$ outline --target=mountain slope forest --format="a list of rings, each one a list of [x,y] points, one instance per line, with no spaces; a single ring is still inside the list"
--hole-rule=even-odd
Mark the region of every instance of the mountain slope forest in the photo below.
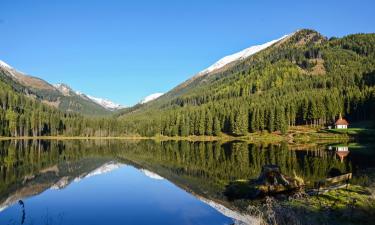
[[[77,113],[70,113],[61,111],[52,106],[45,104],[38,100],[17,92],[8,84],[0,80],[0,136],[11,136],[15,137],[22,136],[56,136],[60,135],[73,136],[89,135],[93,136],[110,135],[109,131],[109,127],[113,127],[114,130],[117,123],[109,123],[113,120],[103,118],[85,117]]]
[[[220,69],[207,73],[197,75],[180,85],[161,97],[148,103],[128,108],[113,116],[99,117],[87,117],[77,113],[62,111],[43,103],[39,99],[21,92],[6,80],[0,78],[0,136],[39,136],[54,135],[77,136],[116,136],[131,135],[152,136],[156,135],[175,136],[204,135],[218,135],[222,133],[237,136],[245,135],[249,132],[264,131],[280,131],[284,134],[290,126],[299,125],[321,126],[331,124],[340,113],[351,121],[375,120],[375,34],[357,34],[339,38],[326,38],[314,30],[300,30],[265,49],[247,58],[233,62]]]
[[[332,124],[337,117],[341,113],[351,121],[375,119],[375,34],[357,34],[344,37],[327,39],[317,32],[312,30],[300,30],[270,47],[246,59],[233,63],[219,70],[208,74],[196,76],[177,87],[157,100],[131,111],[127,110],[121,117],[126,121],[127,126],[131,126],[135,133],[146,135],[160,134],[168,136],[207,135],[217,135],[222,132],[234,135],[243,135],[249,132],[261,131],[265,130],[286,132],[289,126],[300,125],[306,125],[319,126]]]
[[[56,87],[41,79],[32,76],[26,75],[10,67],[4,66],[0,66],[0,80],[7,84],[11,86],[14,91],[21,93],[25,95],[30,96],[43,102],[44,103],[59,109],[66,112],[77,112],[89,116],[102,116],[107,115],[111,113],[110,111],[94,102],[85,95],[81,94],[78,94],[69,87],[65,85],[60,85]]]

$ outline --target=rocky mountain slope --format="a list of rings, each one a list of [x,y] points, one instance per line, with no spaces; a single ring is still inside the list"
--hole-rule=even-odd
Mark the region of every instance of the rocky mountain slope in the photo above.
[[[27,75],[18,71],[2,61],[0,61],[0,79],[8,84],[10,84],[16,92],[22,93],[30,97],[41,100],[44,103],[67,112],[76,112],[91,116],[101,116],[110,114],[114,110],[121,108],[121,106],[107,101],[102,103],[100,100],[75,91],[65,84],[61,84],[53,85],[39,78]]]

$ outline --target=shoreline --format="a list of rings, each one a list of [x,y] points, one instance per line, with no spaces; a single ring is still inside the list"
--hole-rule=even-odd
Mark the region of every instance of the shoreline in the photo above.
[[[6,137],[4,136],[0,137],[0,141],[11,140],[143,140],[166,141],[218,141],[222,142],[239,141],[254,143],[258,142],[275,143],[287,142],[290,143],[302,143],[326,141],[336,141],[346,142],[356,140],[356,137],[350,135],[344,134],[340,134],[324,133],[313,131],[301,132],[298,130],[290,130],[287,134],[283,135],[277,132],[272,133],[264,132],[249,133],[248,135],[242,136],[233,136],[225,134],[218,136],[188,136],[184,137],[178,136],[171,137],[167,136],[154,136],[150,137],[140,136],[74,136],[33,136],[11,137]]]

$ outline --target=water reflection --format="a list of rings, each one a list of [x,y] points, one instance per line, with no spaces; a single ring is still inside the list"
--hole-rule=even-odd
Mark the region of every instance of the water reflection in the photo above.
[[[342,163],[343,163],[345,158],[350,154],[349,147],[346,145],[337,145],[335,146],[329,146],[329,149],[335,152],[336,152],[336,154],[339,158]]]
[[[308,185],[312,185],[315,181],[323,179],[333,172],[340,173],[355,172],[358,168],[375,165],[374,159],[360,151],[349,154],[349,149],[341,146],[332,146],[331,150],[327,150],[327,145],[293,145],[281,144],[275,145],[249,144],[241,142],[224,143],[214,142],[179,142],[171,141],[157,143],[153,141],[116,141],[102,140],[80,141],[42,141],[6,141],[0,142],[0,212],[21,200],[43,193],[47,190],[60,190],[79,182],[87,178],[109,173],[126,165],[130,165],[138,169],[142,174],[156,181],[163,181],[168,180],[226,216],[245,223],[251,223],[252,218],[245,215],[238,206],[227,200],[223,194],[225,187],[229,182],[240,179],[254,179],[259,175],[263,166],[269,164],[278,165],[285,175],[302,177]],[[25,209],[24,204],[20,204],[23,211],[21,221],[22,225],[25,221]],[[139,179],[136,175],[131,179]],[[366,157],[366,161],[359,160]]]
[[[22,209],[21,224],[24,224],[25,222],[26,214],[25,209],[25,205],[23,201],[21,200],[19,200],[18,203],[21,207]]]

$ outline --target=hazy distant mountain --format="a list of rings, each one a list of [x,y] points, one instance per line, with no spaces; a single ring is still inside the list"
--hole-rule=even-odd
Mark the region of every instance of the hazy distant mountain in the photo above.
[[[115,109],[120,108],[120,106],[113,103],[109,105],[109,102],[99,103],[98,99],[95,100],[81,93],[75,91],[65,84],[52,85],[45,81],[39,78],[27,75],[15,69],[3,61],[0,61],[0,68],[3,81],[9,84],[18,92],[23,93],[31,97],[36,98],[47,104],[67,112],[76,112],[88,115],[105,115],[110,113]]]

